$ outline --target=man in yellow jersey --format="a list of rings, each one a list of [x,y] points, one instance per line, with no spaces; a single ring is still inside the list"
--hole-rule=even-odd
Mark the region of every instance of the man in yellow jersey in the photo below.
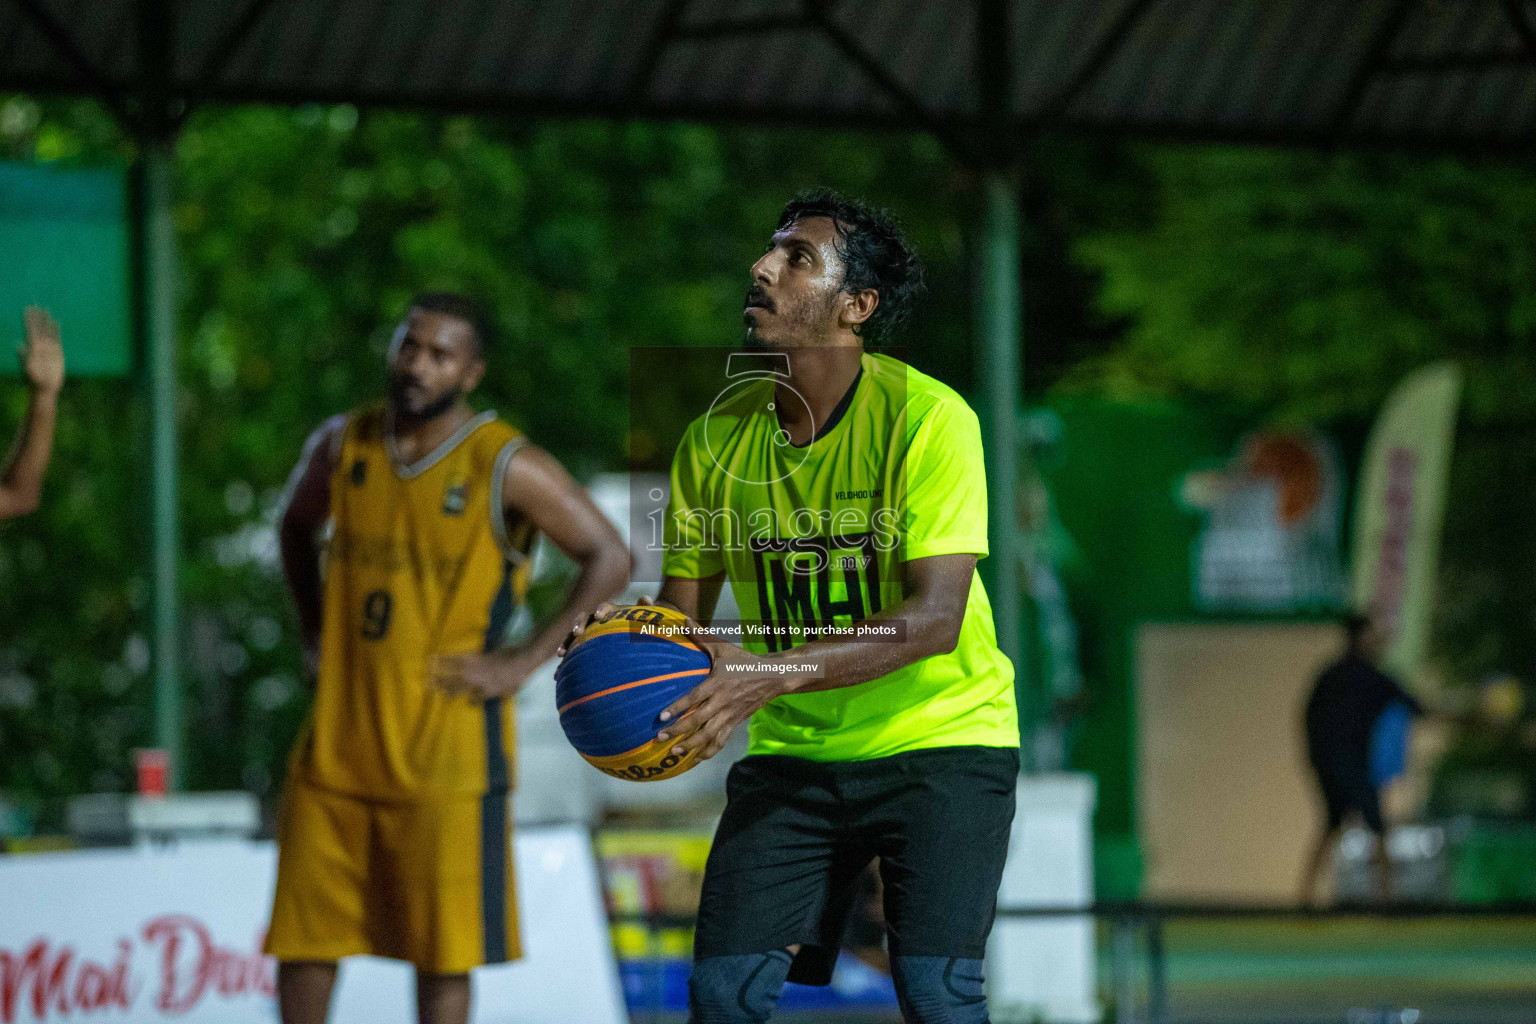
[[[556,461],[490,412],[475,414],[465,398],[484,376],[482,323],[472,303],[458,295],[435,293],[417,297],[392,339],[387,402],[327,421],[311,436],[293,479],[280,534],[284,569],[317,676],[313,710],[292,756],[279,833],[278,879],[266,951],[279,960],[278,994],[283,1024],[323,1024],[340,957],[365,953],[408,961],[416,967],[418,1019],[425,1024],[463,1024],[469,1016],[469,969],[520,956],[510,857],[508,803],[513,757],[512,699],[535,668],[555,653],[565,629],[552,626],[517,648],[500,643],[520,591],[532,535],[540,531],[582,568],[557,624],[617,594],[629,579],[630,557],[613,527]],[[327,522],[332,529],[322,571],[318,535]]]
[[[707,638],[715,667],[699,686],[664,712],[681,752],[719,753],[736,726],[750,719],[748,755],[730,770],[725,810],[707,863],[696,936],[690,1007],[695,1024],[766,1022],[785,979],[827,984],[855,881],[872,858],[879,858],[892,975],[905,1020],[925,1024],[981,1024],[987,1019],[981,969],[1013,818],[1019,743],[1012,666],[996,646],[992,613],[975,564],[987,552],[986,489],[978,418],[953,389],[863,344],[888,339],[904,322],[923,284],[919,263],[890,216],[830,192],[813,192],[787,205],[765,253],[754,265],[745,311],[749,355],[762,363],[757,384],[729,389],[689,428],[674,457],[660,600],[707,626],[725,580],[733,586],[748,650]]]

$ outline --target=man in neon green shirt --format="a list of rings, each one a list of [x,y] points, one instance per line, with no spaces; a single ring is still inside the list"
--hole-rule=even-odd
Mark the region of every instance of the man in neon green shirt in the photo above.
[[[977,417],[953,389],[863,345],[886,340],[902,326],[923,284],[918,262],[890,216],[832,193],[816,191],[790,202],[764,255],[754,265],[745,311],[751,376],[730,385],[689,429],[674,458],[660,600],[707,627],[727,578],[742,612],[745,648],[706,638],[715,668],[699,686],[663,713],[682,752],[719,753],[736,725],[751,719],[749,753],[730,773],[728,801],[708,862],[696,938],[691,1003],[694,1024],[766,1021],[785,979],[826,984],[856,876],[876,856],[880,861],[893,975],[905,1020],[927,1024],[980,1024],[986,1020],[981,968],[1013,817],[1019,738],[1010,664],[997,648],[989,603],[974,566],[987,551],[985,478]]]

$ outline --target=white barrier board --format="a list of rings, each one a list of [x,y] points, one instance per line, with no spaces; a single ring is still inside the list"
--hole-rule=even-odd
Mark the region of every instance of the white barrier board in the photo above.
[[[273,1024],[275,966],[259,952],[270,909],[277,854],[272,844],[231,841],[190,844],[165,849],[88,851],[0,858],[0,1024],[48,1022],[160,1022],[174,1019],[189,1024]],[[564,826],[521,830],[514,841],[525,960],[475,971],[473,1024],[623,1024],[626,1020],[590,842],[584,828]],[[415,1019],[411,969],[402,964],[370,958],[345,960],[331,1015],[332,1024],[407,1024]]]
[[[1057,1024],[1091,1024],[1101,1019],[1102,1009],[1095,1000],[1094,921],[1087,917],[998,918],[989,940],[987,970],[990,1019],[998,1024],[1047,1020]],[[1096,789],[1091,776],[1069,773],[1048,773],[1021,777],[1017,792],[1017,807],[999,897],[1001,907],[1078,907],[1093,903],[1092,828]]]

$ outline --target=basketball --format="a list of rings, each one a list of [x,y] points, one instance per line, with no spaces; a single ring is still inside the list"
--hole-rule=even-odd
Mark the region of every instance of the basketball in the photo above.
[[[677,737],[661,742],[655,736],[664,727],[658,716],[667,706],[701,682],[711,669],[711,657],[691,640],[677,633],[688,621],[676,610],[650,605],[620,606],[604,619],[587,627],[571,645],[556,672],[556,699],[561,726],[570,742],[588,762],[612,777],[634,781],[657,781],[677,776],[697,764],[697,750],[679,757],[670,751]]]

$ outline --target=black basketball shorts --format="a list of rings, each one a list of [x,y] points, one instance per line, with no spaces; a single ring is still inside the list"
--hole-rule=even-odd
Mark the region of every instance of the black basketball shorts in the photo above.
[[[788,980],[827,985],[860,871],[879,856],[890,955],[982,958],[993,921],[1015,805],[1020,754],[1013,748],[967,746],[924,749],[866,761],[818,762],[787,756],[751,755],[732,767],[727,784],[728,801],[707,862],[695,940],[695,958],[759,953],[801,944]]]

